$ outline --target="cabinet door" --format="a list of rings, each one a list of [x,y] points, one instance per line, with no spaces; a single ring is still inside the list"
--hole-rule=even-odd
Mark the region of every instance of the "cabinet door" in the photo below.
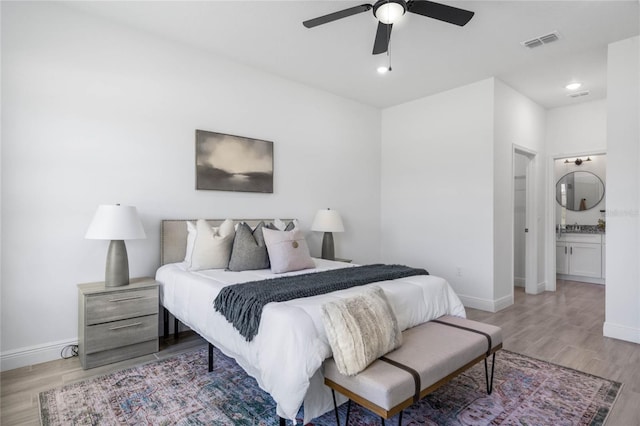
[[[569,274],[568,262],[569,258],[568,253],[568,248],[566,243],[560,242],[556,242],[556,273],[561,274]]]
[[[570,243],[570,247],[569,274],[597,278],[601,278],[602,264],[602,255],[601,244],[581,243]]]

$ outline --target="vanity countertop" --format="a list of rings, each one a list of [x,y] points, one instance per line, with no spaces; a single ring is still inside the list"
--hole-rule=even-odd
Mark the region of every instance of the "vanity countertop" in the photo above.
[[[564,234],[568,233],[575,234],[599,234],[604,235],[606,230],[599,229],[597,225],[566,225],[561,233]],[[557,226],[556,229],[557,231]]]

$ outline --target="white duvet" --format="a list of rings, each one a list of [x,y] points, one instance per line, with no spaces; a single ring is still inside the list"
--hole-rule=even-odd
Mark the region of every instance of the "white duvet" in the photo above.
[[[223,287],[244,282],[353,266],[345,263],[315,259],[316,269],[276,275],[267,270],[233,272],[221,270],[187,271],[183,263],[166,264],[157,270],[156,278],[161,284],[161,302],[176,318],[210,342],[227,355],[234,358],[277,402],[277,415],[294,421],[300,407],[304,403],[304,424],[333,408],[330,390],[324,384],[320,368],[324,359],[331,357],[331,350],[322,324],[320,306],[328,301],[346,297],[359,291],[359,286],[323,295],[277,303],[269,303],[264,308],[258,334],[251,342],[247,342],[232,325],[219,313],[214,310],[213,301]],[[437,276],[426,275],[373,283],[383,289],[396,314],[400,328],[403,330],[444,315],[466,317],[463,305],[446,280]]]

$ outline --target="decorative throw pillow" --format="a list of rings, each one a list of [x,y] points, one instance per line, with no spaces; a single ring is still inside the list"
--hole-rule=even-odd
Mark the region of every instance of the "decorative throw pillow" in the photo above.
[[[325,303],[321,308],[322,314],[322,319],[338,370],[342,374],[351,376],[357,374],[378,358],[400,346],[402,342],[402,335],[394,312],[381,288],[376,286],[364,288],[362,293],[342,300]]]
[[[299,228],[297,219],[291,220],[288,224],[283,221],[284,220],[279,219],[275,219],[273,224],[276,229],[283,231],[290,231],[294,229],[295,228]]]
[[[196,224],[196,234],[191,259],[187,261],[189,270],[218,269],[223,269],[228,267],[232,247],[235,233],[233,221],[229,219],[225,220],[219,227],[211,227],[204,219],[199,219]]]
[[[228,268],[229,270],[234,271],[265,269],[269,268],[270,264],[266,245],[263,234],[264,222],[260,222],[253,231],[250,226],[243,222],[237,226]]]
[[[191,221],[186,221],[187,231],[187,243],[185,257],[184,261],[189,263],[192,256],[194,243],[195,243],[195,239],[197,232],[195,223]]]
[[[315,264],[309,253],[309,249],[302,231],[295,229],[291,231],[278,231],[269,229],[265,227],[263,233],[267,248],[272,272],[279,273],[294,271],[310,268],[314,268]]]

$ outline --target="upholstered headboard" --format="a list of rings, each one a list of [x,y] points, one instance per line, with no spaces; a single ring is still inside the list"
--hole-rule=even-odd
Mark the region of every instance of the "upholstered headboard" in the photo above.
[[[196,219],[184,219],[180,220],[162,220],[161,227],[161,244],[160,261],[161,265],[183,261],[185,256],[187,237],[187,227],[186,222],[190,220],[196,223]],[[266,223],[273,222],[274,219],[234,219],[235,222],[245,222],[253,228],[262,221]],[[218,226],[226,219],[208,219],[207,222],[214,226]],[[287,223],[294,219],[281,219]]]

